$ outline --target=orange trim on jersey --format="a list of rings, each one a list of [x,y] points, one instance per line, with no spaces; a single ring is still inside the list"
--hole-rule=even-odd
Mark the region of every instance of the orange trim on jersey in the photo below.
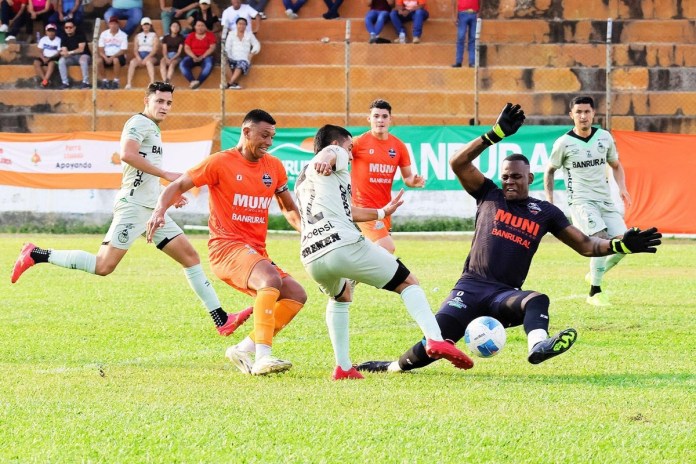
[[[42,142],[79,140],[104,141],[119,141],[121,136],[121,131],[99,131],[95,132],[46,133],[4,133],[0,134],[0,141],[7,142]],[[184,142],[209,141],[214,137],[218,122],[212,122],[206,125],[198,127],[185,129],[162,131],[162,140],[165,142]]]
[[[65,174],[28,173],[0,170],[0,185],[45,189],[118,189],[121,183],[122,173],[97,173],[83,174],[85,173]]]

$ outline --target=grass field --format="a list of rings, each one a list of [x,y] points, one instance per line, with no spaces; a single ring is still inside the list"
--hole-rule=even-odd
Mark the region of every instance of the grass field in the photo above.
[[[295,363],[289,373],[259,378],[242,375],[224,357],[225,347],[243,338],[251,324],[228,339],[220,338],[177,265],[141,239],[113,275],[102,278],[43,264],[29,270],[16,285],[9,284],[11,268],[22,243],[29,240],[54,248],[97,249],[101,236],[0,235],[0,462],[172,462],[479,463],[679,463],[696,462],[696,241],[666,240],[657,255],[628,256],[608,276],[605,287],[616,305],[606,310],[584,304],[587,261],[553,239],[543,242],[525,286],[551,296],[551,331],[573,326],[579,331],[578,343],[567,353],[535,367],[526,361],[526,341],[521,328],[508,329],[508,345],[496,358],[478,361],[473,370],[459,371],[443,361],[413,374],[368,375],[365,381],[331,382],[333,357],[324,321],[325,301],[299,264],[297,236],[270,237],[270,256],[308,288],[309,302],[294,322],[276,338],[274,353]],[[351,311],[352,361],[396,358],[421,336],[396,295],[359,285]],[[458,277],[471,239],[398,239],[398,253],[420,280],[435,310]],[[214,285],[227,310],[237,310],[251,301],[215,279]],[[203,237],[192,238],[211,278]]]

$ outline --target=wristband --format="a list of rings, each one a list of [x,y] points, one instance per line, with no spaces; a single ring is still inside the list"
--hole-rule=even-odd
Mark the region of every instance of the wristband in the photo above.
[[[632,253],[621,240],[613,239],[610,242],[610,248],[613,253],[626,254],[630,254]]]
[[[381,209],[377,209],[377,220],[381,220],[384,219],[385,215],[385,212],[383,208],[379,208]]]
[[[486,145],[489,146],[501,141],[506,135],[503,131],[499,124],[497,124],[489,131],[480,137]]]

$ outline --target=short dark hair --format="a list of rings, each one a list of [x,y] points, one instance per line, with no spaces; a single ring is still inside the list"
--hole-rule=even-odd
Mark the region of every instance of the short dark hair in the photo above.
[[[172,84],[164,82],[158,81],[154,81],[147,86],[146,93],[147,96],[154,94],[158,91],[163,92],[169,92],[173,93],[175,88]]]
[[[314,139],[314,153],[317,153],[334,141],[342,142],[353,135],[344,127],[328,124],[321,127],[317,132]]]
[[[65,26],[65,25],[69,23],[73,25],[74,26],[76,26],[76,24],[73,19],[68,19],[64,21],[63,26],[64,28]]]
[[[573,107],[577,104],[588,104],[594,109],[595,107],[593,98],[589,96],[576,96],[571,100],[569,108],[572,110]]]
[[[505,157],[503,161],[522,161],[525,165],[529,166],[530,164],[528,159],[525,155],[517,153],[516,154],[512,154],[506,157]]]
[[[276,125],[275,119],[267,112],[263,110],[259,109],[253,109],[246,114],[243,120],[242,125],[249,123],[254,123],[265,122],[272,125]]]
[[[236,21],[235,20],[235,24],[241,22],[239,21],[244,21],[244,23],[248,25],[248,20],[247,22],[246,18],[242,17],[238,17]]]
[[[375,108],[379,109],[383,109],[388,111],[391,116],[392,109],[391,105],[385,100],[381,99],[375,99],[371,104],[369,108],[371,110]]]

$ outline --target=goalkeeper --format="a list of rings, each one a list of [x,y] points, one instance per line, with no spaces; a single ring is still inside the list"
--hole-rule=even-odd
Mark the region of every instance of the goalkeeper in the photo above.
[[[542,237],[549,232],[580,254],[586,257],[645,252],[654,254],[661,237],[655,228],[643,231],[634,228],[627,231],[622,240],[607,240],[596,237],[589,237],[571,224],[560,209],[549,202],[529,197],[529,187],[534,178],[527,158],[521,154],[512,154],[503,160],[501,176],[502,189],[498,187],[474,166],[473,161],[488,147],[517,132],[526,117],[520,106],[507,103],[492,130],[468,143],[453,156],[450,162],[453,171],[464,188],[477,202],[476,228],[470,252],[465,262],[462,275],[440,308],[436,316],[443,337],[456,342],[462,338],[469,323],[479,316],[490,316],[498,319],[506,328],[523,325],[528,341],[528,362],[538,364],[567,351],[577,340],[577,331],[570,327],[549,338],[549,296],[522,287]],[[423,367],[435,361],[426,354],[424,345],[420,340],[396,361],[369,361],[358,366],[358,370],[370,372],[397,372]]]

